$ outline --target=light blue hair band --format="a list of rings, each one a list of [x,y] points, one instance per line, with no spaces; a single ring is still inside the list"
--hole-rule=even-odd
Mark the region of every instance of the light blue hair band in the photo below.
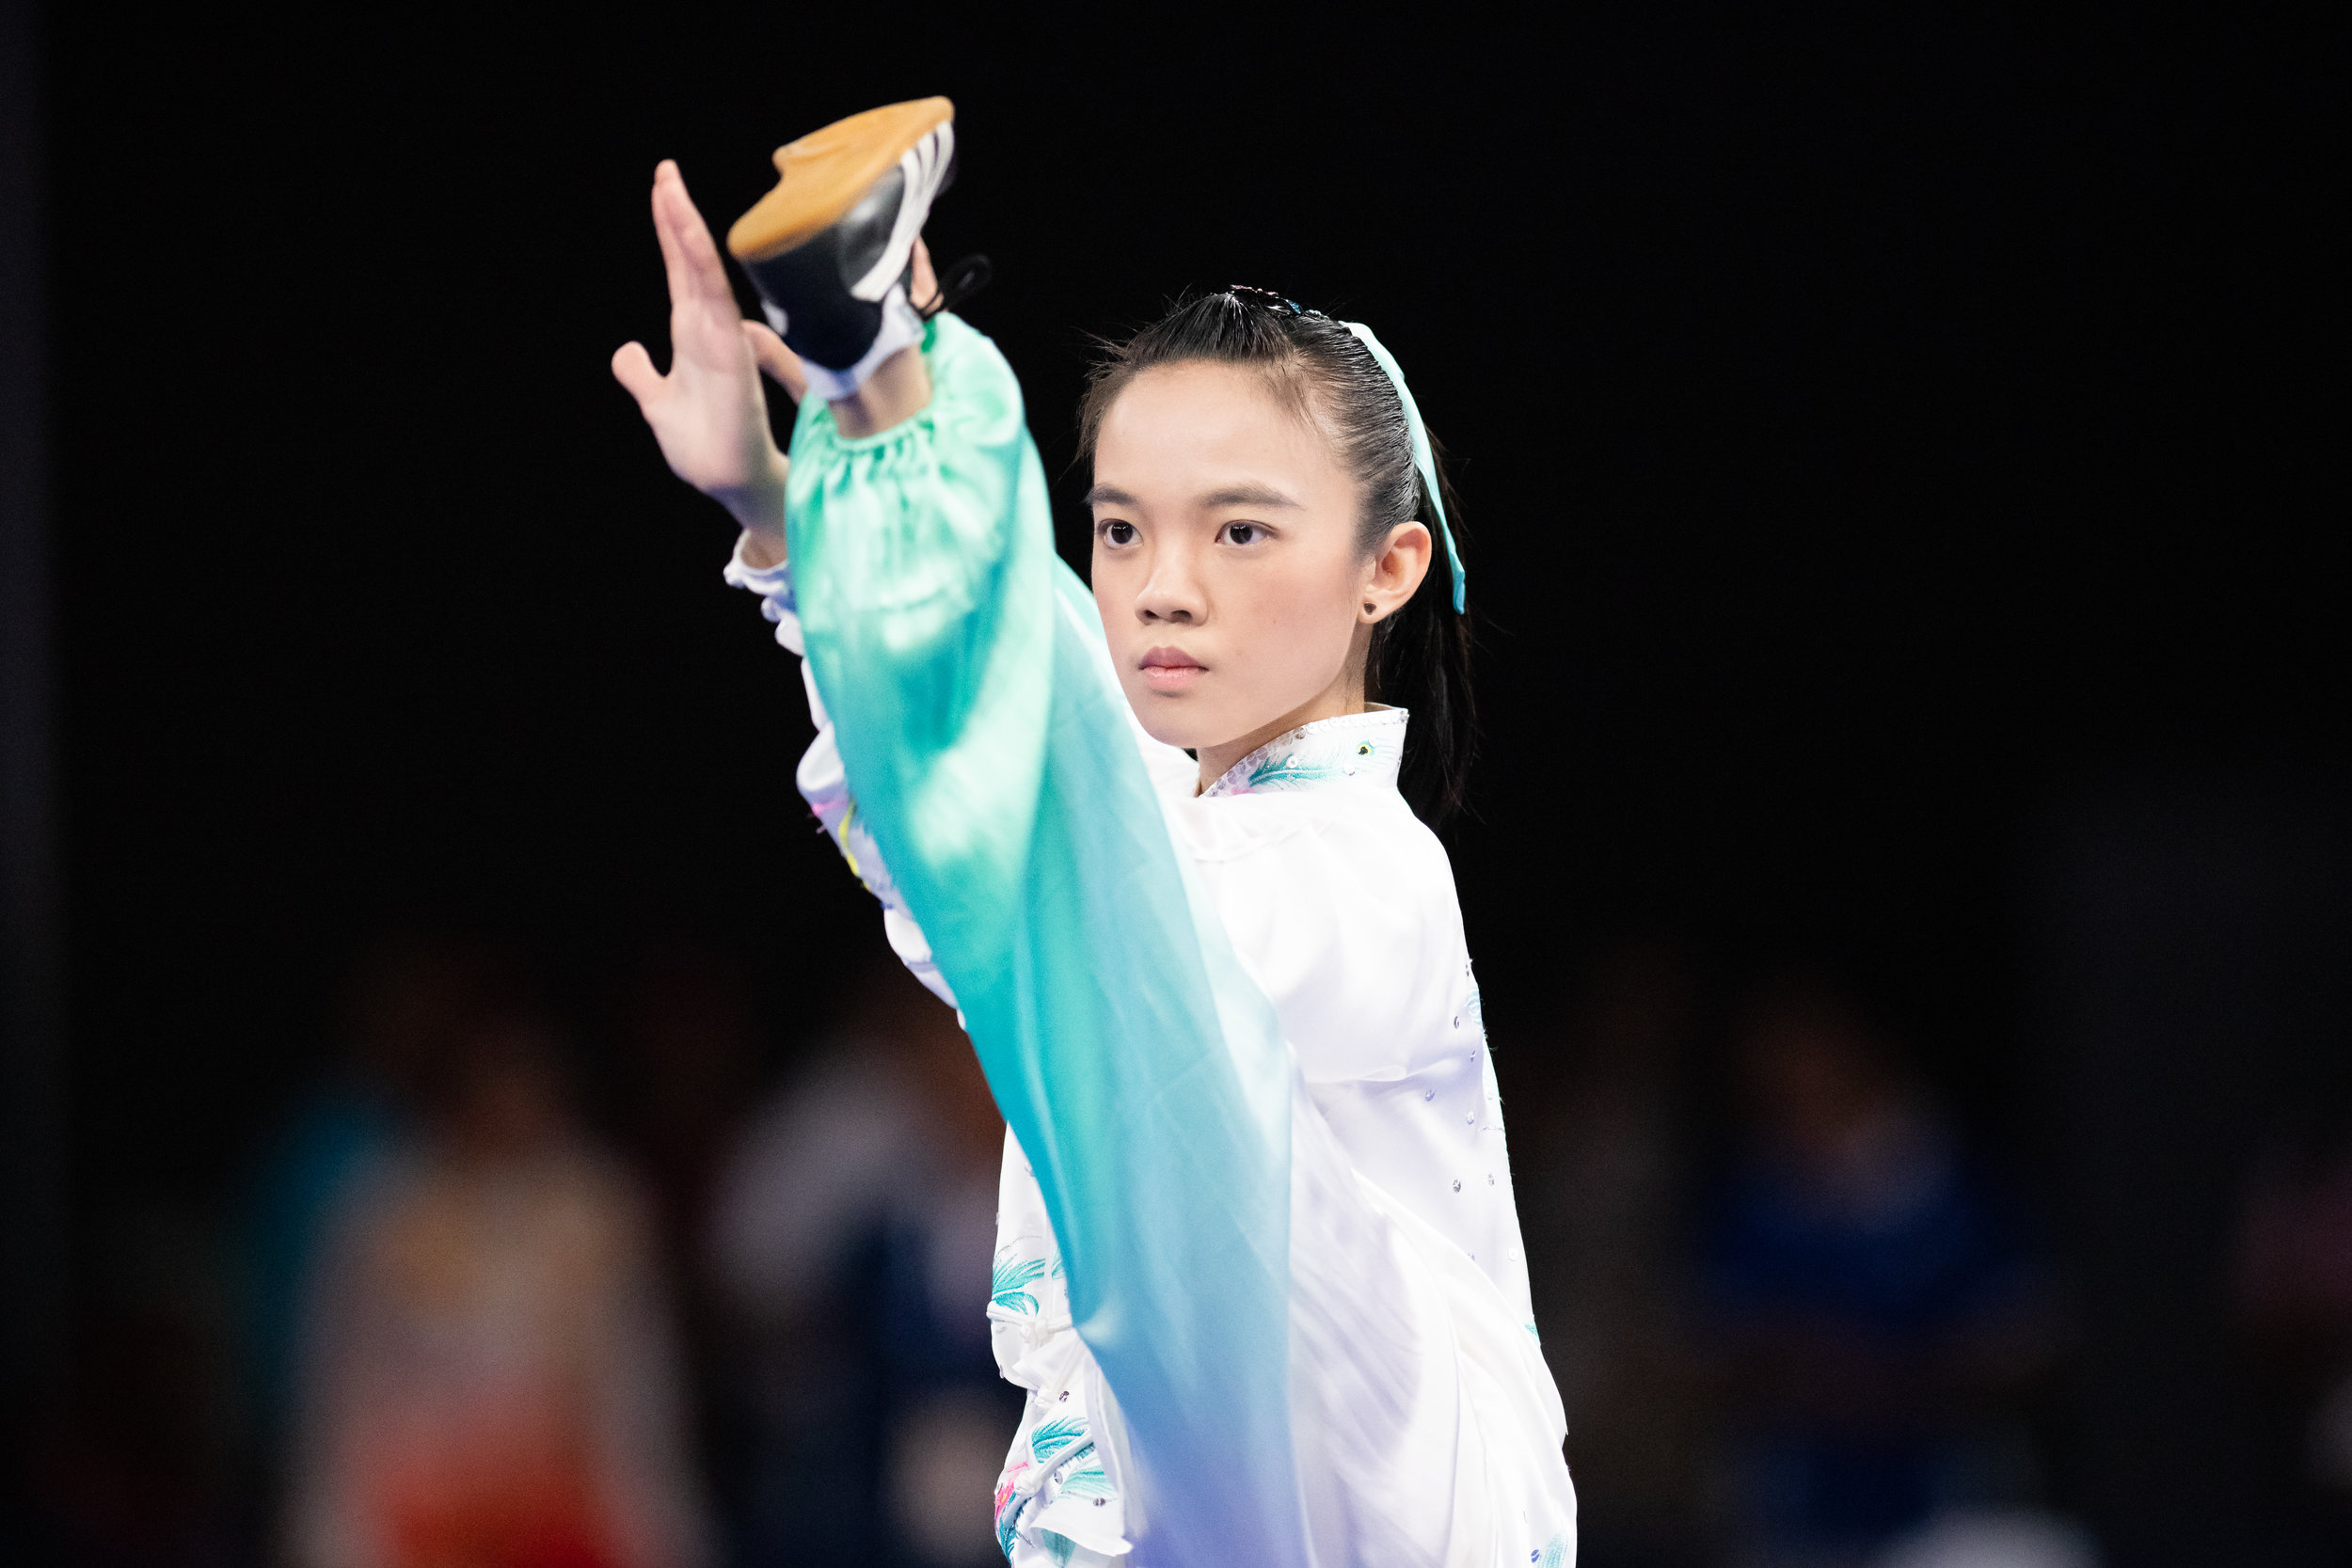
[[[1438,531],[1451,570],[1453,608],[1458,615],[1466,610],[1466,573],[1447,519],[1431,446],[1416,403],[1398,363],[1367,325],[1356,322],[1341,323],[1362,342],[1393,385],[1401,400],[1407,421],[1414,461],[1437,516]]]

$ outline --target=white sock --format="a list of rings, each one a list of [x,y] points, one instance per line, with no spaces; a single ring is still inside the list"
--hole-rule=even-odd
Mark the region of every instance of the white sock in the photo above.
[[[884,360],[900,349],[921,342],[925,323],[909,302],[903,283],[894,283],[882,301],[883,315],[881,327],[872,345],[855,365],[836,372],[803,359],[810,393],[833,402],[854,394]]]

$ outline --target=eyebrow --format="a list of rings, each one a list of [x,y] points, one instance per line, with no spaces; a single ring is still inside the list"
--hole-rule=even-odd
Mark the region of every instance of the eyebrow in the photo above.
[[[1201,503],[1204,507],[1215,508],[1238,505],[1296,509],[1300,504],[1278,490],[1258,483],[1243,483],[1218,489],[1202,498]]]
[[[1217,489],[1202,497],[1200,505],[1211,509],[1231,506],[1248,506],[1297,509],[1300,504],[1280,491],[1263,484],[1246,483]],[[1107,506],[1134,508],[1140,504],[1135,495],[1112,485],[1098,483],[1086,495],[1084,502],[1088,507]]]

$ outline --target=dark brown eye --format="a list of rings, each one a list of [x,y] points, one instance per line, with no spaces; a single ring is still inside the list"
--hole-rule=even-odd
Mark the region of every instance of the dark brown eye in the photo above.
[[[1224,531],[1229,543],[1245,546],[1257,541],[1262,531],[1258,525],[1243,522],[1226,524]]]
[[[1105,542],[1115,546],[1123,546],[1134,543],[1137,534],[1132,523],[1120,520],[1112,520],[1104,524],[1102,530]]]

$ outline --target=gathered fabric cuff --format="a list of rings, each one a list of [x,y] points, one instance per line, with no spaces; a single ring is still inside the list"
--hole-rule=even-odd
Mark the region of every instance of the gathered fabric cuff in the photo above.
[[[744,543],[750,533],[739,534],[723,576],[727,584],[760,595],[762,615],[775,626],[777,642],[796,655],[805,654],[788,561],[767,568],[752,565],[744,559]]]

